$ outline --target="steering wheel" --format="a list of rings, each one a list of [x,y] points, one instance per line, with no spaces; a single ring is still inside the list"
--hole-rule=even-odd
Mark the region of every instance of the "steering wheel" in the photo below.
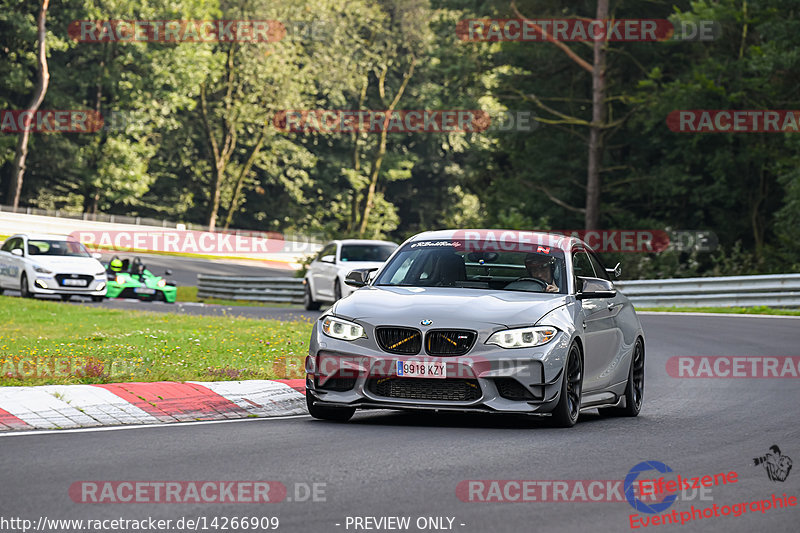
[[[549,285],[550,284],[543,280],[538,278],[528,277],[521,277],[516,279],[511,283],[513,283],[521,281],[530,281],[535,282],[541,285],[543,293],[545,291]]]

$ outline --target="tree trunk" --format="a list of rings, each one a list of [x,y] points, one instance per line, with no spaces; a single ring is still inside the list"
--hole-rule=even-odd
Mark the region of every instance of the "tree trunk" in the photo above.
[[[366,230],[370,213],[372,208],[380,170],[386,150],[388,132],[387,130],[388,120],[391,114],[396,108],[403,94],[412,75],[413,75],[416,62],[416,58],[412,58],[408,71],[405,75],[400,87],[393,100],[386,111],[386,120],[382,129],[379,147],[371,169],[370,180],[359,230],[359,236],[363,236]],[[383,84],[385,80],[385,69],[379,81],[381,95],[383,93]]]
[[[587,188],[585,212],[585,230],[599,230],[601,181],[600,171],[603,155],[603,130],[606,120],[606,81],[605,77],[607,40],[598,38],[594,43],[594,51],[592,81],[592,121],[589,140],[587,174]],[[609,11],[608,0],[598,0],[596,16],[596,20],[607,20]]]
[[[235,43],[232,43],[228,51],[226,66],[226,94],[224,100],[224,112],[222,118],[222,146],[218,143],[211,124],[206,95],[206,88],[204,83],[200,89],[201,113],[203,120],[212,154],[215,173],[211,210],[208,223],[208,231],[215,232],[220,205],[221,192],[228,164],[237,144],[237,136],[236,121],[232,114],[232,99],[234,88],[235,70],[234,66],[235,50]]]
[[[245,180],[256,160],[264,143],[266,135],[266,126],[261,131],[254,147],[244,166],[242,168],[239,174],[229,208],[227,214],[223,230],[228,230],[233,216],[239,205],[239,201]]]
[[[38,60],[39,66],[34,94],[26,110],[31,118],[31,122],[24,125],[17,144],[9,193],[14,209],[18,208],[22,188],[31,129],[35,123],[35,116],[45,96],[49,83],[49,73],[46,52],[46,16],[49,5],[49,0],[43,0],[41,6],[38,17]]]
[[[350,217],[347,226],[347,234],[351,233],[358,223],[358,218],[360,198],[360,193],[361,189],[357,189],[354,185],[352,189],[352,197]],[[361,171],[360,158],[361,158],[359,140],[360,132],[355,127],[351,134],[351,140],[354,146],[353,153],[353,169],[357,172]],[[367,90],[369,85],[369,76],[365,75],[360,93],[357,107],[357,111],[361,111],[363,108]]]

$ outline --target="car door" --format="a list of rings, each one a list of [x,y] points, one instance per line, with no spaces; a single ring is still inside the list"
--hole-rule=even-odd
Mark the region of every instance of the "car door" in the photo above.
[[[612,359],[609,367],[605,370],[604,374],[609,378],[609,384],[611,384],[627,379],[627,369],[620,369],[618,364],[621,360],[624,354],[625,344],[624,339],[625,337],[622,311],[625,305],[631,305],[621,293],[619,291],[613,298],[603,299],[608,312],[609,319],[611,322],[610,326],[613,328],[614,335],[609,335],[608,339],[612,344],[609,348],[611,352]],[[589,257],[597,277],[608,281],[612,281],[609,274],[597,256],[593,252],[589,252]]]
[[[336,268],[335,264],[337,251],[337,247],[336,243],[331,243],[324,247],[312,264],[310,269],[315,300],[324,300],[329,301],[333,300],[333,283],[336,276]]]
[[[588,392],[602,388],[610,383],[612,366],[619,346],[618,331],[609,306],[609,299],[603,298],[589,298],[580,301],[581,305],[581,318],[584,335],[584,368],[583,391]],[[572,254],[573,272],[577,290],[582,290],[578,277],[599,277],[595,271],[588,253],[582,249],[575,249]]]
[[[13,254],[11,250],[18,249],[22,252],[23,246],[23,242],[21,238],[13,238],[6,241],[0,250],[0,287],[16,289],[19,287],[19,280],[24,266],[22,257]]]

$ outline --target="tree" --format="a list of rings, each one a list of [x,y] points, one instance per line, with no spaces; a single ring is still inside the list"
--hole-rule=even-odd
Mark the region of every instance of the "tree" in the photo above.
[[[37,52],[38,64],[34,93],[25,111],[31,117],[30,123],[25,125],[19,137],[15,156],[9,197],[12,198],[12,206],[16,209],[19,204],[22,188],[28,152],[28,144],[32,128],[35,121],[34,117],[44,99],[49,84],[50,76],[47,61],[46,28],[46,18],[50,0],[42,0],[37,19],[37,32],[38,48]]]

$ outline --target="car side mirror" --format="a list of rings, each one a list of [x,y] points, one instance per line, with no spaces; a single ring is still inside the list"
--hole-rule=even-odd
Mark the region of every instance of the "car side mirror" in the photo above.
[[[326,263],[334,264],[335,262],[335,255],[325,255],[320,258],[320,261]]]
[[[581,282],[582,288],[576,295],[577,300],[582,300],[592,298],[611,298],[615,297],[617,293],[612,282],[607,280],[591,277],[578,277],[579,281]]]
[[[346,276],[344,281],[346,285],[354,287],[363,287],[369,283],[369,278],[371,273],[378,269],[376,268],[369,268],[367,269],[356,269],[349,272]]]
[[[22,257],[23,255],[22,249],[16,248],[12,250],[11,249],[11,254],[17,256]]]
[[[96,252],[92,253],[91,252],[91,257],[97,260],[101,260],[102,259],[102,255],[100,253]]]
[[[620,277],[622,272],[621,269],[621,263],[618,262],[615,267],[611,268],[605,268],[606,272],[610,275],[612,275],[616,278]]]

